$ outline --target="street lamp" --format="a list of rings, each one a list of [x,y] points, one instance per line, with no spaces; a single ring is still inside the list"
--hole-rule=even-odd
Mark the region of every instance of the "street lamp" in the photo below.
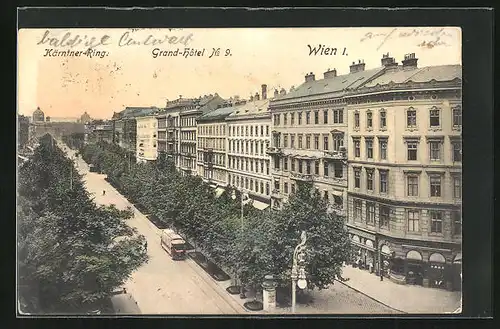
[[[294,251],[293,257],[293,261],[291,277],[292,281],[292,313],[295,313],[296,303],[296,285],[300,289],[304,289],[307,287],[307,283],[305,269],[305,244],[307,239],[305,230],[301,232],[301,241],[296,247]]]

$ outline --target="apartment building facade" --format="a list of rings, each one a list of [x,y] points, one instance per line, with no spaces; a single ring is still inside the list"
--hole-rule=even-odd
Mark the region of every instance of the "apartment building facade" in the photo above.
[[[272,202],[274,207],[280,208],[283,202],[287,201],[289,194],[296,192],[296,181],[311,181],[318,190],[325,200],[329,201],[330,209],[341,215],[346,215],[347,199],[347,160],[346,143],[348,134],[347,123],[347,105],[343,97],[348,90],[354,90],[367,81],[383,73],[383,68],[364,71],[364,63],[351,64],[349,74],[337,75],[336,69],[325,71],[322,79],[317,80],[312,72],[306,75],[304,83],[286,94],[281,90],[281,95],[270,103],[273,125],[271,146],[268,152],[272,159]]]
[[[156,116],[158,122],[157,127],[157,148],[158,156],[164,156],[172,160],[176,167],[180,168],[180,111],[187,106],[191,106],[194,101],[193,99],[186,99],[179,97],[180,98],[172,101],[167,101],[165,108],[161,109],[159,113]]]
[[[364,267],[370,265],[380,274],[379,270],[396,282],[434,286],[450,289],[460,289],[461,254],[461,124],[461,65],[452,65],[418,68],[416,54],[407,54],[401,66],[387,53],[382,59],[384,74],[369,81],[345,96],[347,125],[349,139],[346,139],[348,160],[348,227],[353,244],[358,251],[356,262]]]
[[[137,148],[137,123],[136,118],[141,116],[152,115],[160,110],[156,107],[126,107],[123,111],[113,114],[112,120],[113,122],[113,142],[128,151],[135,156]]]
[[[139,162],[155,161],[158,155],[157,148],[157,136],[158,132],[157,129],[158,121],[155,115],[147,115],[136,118],[137,126],[137,142],[136,161]]]
[[[222,103],[219,108],[208,112],[198,118],[197,123],[198,128],[197,135],[197,174],[201,176],[203,180],[212,186],[220,190],[228,185],[227,158],[227,146],[228,126],[225,120],[227,116],[237,110],[230,102]]]
[[[271,182],[270,167],[270,157],[267,153],[267,148],[270,146],[271,114],[268,107],[270,99],[267,98],[267,85],[262,85],[262,95],[256,94],[249,100],[244,102],[235,109],[226,119],[228,130],[227,151],[227,169],[228,173],[227,178],[230,185],[248,194],[250,198],[254,200],[253,205],[257,208],[262,210],[266,208],[270,205]]]

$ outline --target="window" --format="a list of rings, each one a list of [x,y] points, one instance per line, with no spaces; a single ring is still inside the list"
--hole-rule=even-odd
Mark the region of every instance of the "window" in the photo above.
[[[379,145],[380,153],[379,153],[381,161],[382,160],[386,160],[387,158],[387,139],[379,139]]]
[[[461,212],[459,211],[452,211],[453,229],[453,234],[456,235],[461,235],[462,233],[462,219]]]
[[[293,126],[295,123],[295,114],[293,111],[291,114],[290,112],[290,117],[291,125]]]
[[[263,136],[264,136],[264,126],[260,126],[260,135]]]
[[[407,177],[407,192],[408,196],[418,196],[419,176],[413,175]]]
[[[288,158],[284,158],[283,161],[283,168],[286,172],[288,169]]]
[[[367,128],[370,129],[373,127],[373,114],[372,112],[368,112],[366,113],[367,117]]]
[[[354,140],[354,143],[355,157],[359,158],[360,156],[360,141],[361,140],[358,139]]]
[[[274,160],[275,168],[277,170],[280,168],[279,157],[275,156],[273,160]]]
[[[373,225],[375,221],[375,204],[371,202],[367,202],[366,205],[366,218],[367,224],[369,224]]]
[[[310,135],[306,135],[306,149],[310,149],[311,147],[311,137]]]
[[[417,160],[417,142],[408,142],[407,145],[407,152],[408,160]]]
[[[266,183],[266,194],[269,195],[270,193],[270,187],[269,183]]]
[[[263,194],[264,192],[264,183],[262,182],[260,182],[260,193]]]
[[[429,144],[430,160],[433,161],[439,161],[440,159],[441,147],[441,143],[438,141],[430,141]]]
[[[355,199],[357,200],[354,200],[354,217],[357,219],[361,219],[362,215],[362,202],[363,201]]]
[[[328,110],[324,110],[323,113],[323,122],[324,124],[328,124]]]
[[[380,187],[380,193],[387,193],[388,181],[387,183],[388,177],[388,172],[384,170],[380,170],[379,172],[379,176],[380,180],[379,179]]]
[[[284,125],[287,125],[288,123],[288,118],[287,113],[284,113],[283,115],[283,119]]]
[[[336,162],[334,164],[334,176],[337,178],[342,178],[343,176],[343,167],[342,163]]]
[[[284,148],[287,148],[288,146],[288,136],[286,133],[284,136],[283,144]]]
[[[306,161],[306,172],[308,175],[311,174],[311,166],[310,161]]]
[[[298,135],[298,148],[301,149],[302,149],[303,145],[302,144],[302,135]]]
[[[390,207],[383,205],[379,205],[379,223],[380,227],[383,227],[388,228],[389,226]]]
[[[298,162],[298,169],[299,173],[303,173],[303,163],[300,159]]]
[[[315,124],[319,124],[319,113],[320,112],[316,111],[314,113],[314,120]]]
[[[249,132],[248,134],[248,126],[246,126],[245,129],[245,136],[248,136]],[[277,117],[278,115],[278,120],[277,121],[278,123],[277,124],[279,125],[279,116],[280,116],[278,113]]]
[[[431,233],[442,233],[442,212],[440,211],[430,211],[431,227]]]
[[[293,157],[291,160],[291,171],[294,172],[295,172],[295,160]]]
[[[417,116],[416,110],[412,108],[411,108],[407,110],[407,127],[416,127],[417,123],[416,114]]]
[[[367,177],[366,175],[367,181],[367,190],[373,191],[373,170],[371,169],[367,169],[366,171]]]
[[[290,148],[295,148],[295,136],[293,133],[290,137]]]
[[[298,112],[298,125],[301,125],[302,123],[302,112]]]
[[[418,210],[409,210],[407,214],[408,216],[408,231],[413,232],[418,232],[419,230],[419,220],[420,214]]]
[[[441,195],[441,177],[439,176],[430,176],[430,195],[433,197],[440,197]]]
[[[328,143],[329,145],[328,135],[327,135],[325,136],[324,137],[324,149],[326,152],[329,148],[329,146]]]
[[[310,111],[309,111],[307,112],[306,113],[306,124],[310,124]]]
[[[330,176],[329,175],[329,163],[325,161],[324,164],[324,169],[323,167],[324,171],[323,176],[326,177]]]
[[[386,116],[387,114],[385,110],[381,110],[380,113],[380,129],[383,130],[387,128],[387,118]]]
[[[361,170],[359,168],[355,168],[357,169],[354,169],[354,180],[355,188],[360,188],[360,184]]]
[[[360,127],[360,123],[359,112],[355,112],[354,115],[354,124],[355,128],[359,128]]]
[[[284,193],[287,194],[288,194],[288,184],[286,181],[284,184]]]
[[[453,177],[453,197],[456,198],[460,198],[462,197],[461,193],[462,193],[461,181],[461,177]]]
[[[270,126],[266,125],[266,136],[269,136],[269,127]]]
[[[315,161],[315,175],[319,175],[319,161]]]
[[[333,120],[335,124],[339,124],[343,123],[343,109],[335,109],[337,110],[333,110]],[[359,127],[359,113],[358,116],[358,125],[355,127]],[[356,114],[355,117],[356,119]]]
[[[264,171],[264,162],[261,162],[261,173],[265,172]]]
[[[316,135],[314,137],[314,149],[318,150],[319,148],[319,137],[320,136]]]
[[[291,186],[291,192],[292,194],[295,193],[296,189],[295,190],[295,185],[292,181]]]
[[[461,127],[462,125],[462,111],[460,106],[459,106],[452,108],[452,113],[453,119],[452,117],[453,122],[453,126],[454,128]]]
[[[434,107],[430,110],[429,115],[430,123],[430,127],[439,127],[440,125],[440,110]]]
[[[365,139],[366,149],[366,154],[368,159],[372,159],[373,157],[373,140],[371,139]]]
[[[339,134],[337,134],[333,136],[333,148],[335,151],[339,151],[341,149],[339,148],[343,146],[343,136]]]
[[[453,162],[461,162],[462,154],[462,149],[461,142],[455,141],[456,142],[452,142],[453,153],[452,154]]]

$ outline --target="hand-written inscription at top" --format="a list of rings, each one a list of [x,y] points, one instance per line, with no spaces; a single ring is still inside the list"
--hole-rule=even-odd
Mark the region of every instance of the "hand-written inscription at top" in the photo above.
[[[49,30],[46,30],[41,38],[37,43],[37,45],[45,45],[47,44],[53,47],[66,47],[73,48],[79,46],[83,46],[87,48],[94,48],[100,46],[106,46],[113,43],[112,37],[106,34],[102,35],[98,37],[86,35],[74,34],[71,32],[67,32],[61,37],[53,35]],[[166,42],[170,44],[175,44],[180,43],[187,46],[193,39],[193,34],[183,35],[184,36],[168,35],[162,35],[161,37],[157,37],[150,34],[146,37],[134,37],[134,31],[131,32],[127,31],[121,35],[117,42],[118,47],[131,46],[149,46],[161,44]]]
[[[388,40],[393,38],[397,38],[418,37],[422,39],[417,45],[417,46],[425,48],[432,48],[436,46],[446,46],[450,45],[442,38],[450,37],[452,36],[450,33],[446,32],[444,28],[428,29],[422,29],[416,28],[409,30],[402,30],[398,31],[398,28],[394,28],[388,33],[377,33],[369,32],[364,35],[360,40],[360,42],[373,39],[378,39],[382,38],[382,42],[378,45],[377,50]]]

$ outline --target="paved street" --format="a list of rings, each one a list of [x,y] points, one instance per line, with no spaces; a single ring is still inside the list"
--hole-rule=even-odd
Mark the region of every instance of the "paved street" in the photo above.
[[[149,262],[133,273],[130,279],[124,285],[128,293],[137,302],[136,307],[122,306],[121,313],[129,313],[139,312],[143,314],[242,314],[251,315],[265,312],[253,312],[246,310],[243,306],[245,300],[241,300],[238,295],[230,295],[225,290],[231,281],[219,282],[215,281],[195,263],[190,259],[183,261],[172,261],[165,251],[160,247],[160,231],[124,197],[115,190],[105,179],[105,175],[89,172],[87,164],[81,158],[75,161],[79,171],[83,176],[88,191],[93,194],[96,204],[115,204],[117,208],[124,209],[129,206],[134,210],[134,216],[129,222],[130,226],[137,228],[138,232],[146,237],[148,245]],[[325,290],[312,292],[313,302],[309,305],[297,305],[296,312],[303,314],[309,313],[338,314],[387,314],[399,312],[376,301],[343,284],[337,282],[330,288]],[[117,295],[113,304],[121,305],[127,299],[127,295]],[[283,314],[290,313],[290,308],[280,308],[272,313]],[[74,155],[74,151],[69,150],[68,155]],[[103,190],[107,192],[102,196]]]

